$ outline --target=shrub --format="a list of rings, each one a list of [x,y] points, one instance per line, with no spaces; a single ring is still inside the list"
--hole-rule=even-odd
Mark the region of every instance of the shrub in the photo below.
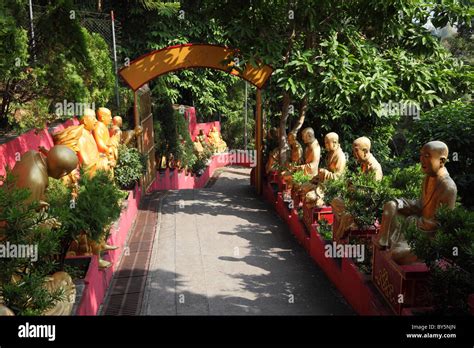
[[[453,211],[443,207],[437,211],[436,218],[440,226],[432,238],[412,224],[407,224],[405,236],[413,251],[417,257],[425,262],[430,269],[429,287],[435,311],[444,314],[468,314],[468,295],[474,293],[474,277],[473,273],[474,265],[474,212],[469,211],[459,205]]]
[[[92,179],[82,173],[79,183],[80,186],[74,209],[76,215],[82,219],[84,230],[90,239],[98,242],[107,232],[111,225],[119,216],[121,212],[121,208],[120,201],[124,198],[126,194],[114,185],[107,172],[102,171],[98,171]]]
[[[119,150],[119,157],[117,163],[117,165],[114,170],[114,178],[117,185],[124,190],[128,190],[132,189],[146,171],[146,165],[147,161],[146,156],[142,155],[136,148],[120,145]]]
[[[9,258],[5,257],[0,258],[0,294],[6,306],[10,308],[16,315],[39,315],[53,307],[55,303],[64,297],[60,290],[50,293],[44,286],[46,276],[54,272],[56,265],[55,259],[59,252],[59,248],[61,235],[60,231],[53,231],[50,226],[51,221],[45,212],[38,210],[39,206],[38,202],[26,203],[30,195],[30,190],[15,188],[15,178],[8,172],[6,178],[1,178],[0,184],[0,240],[4,243],[8,242],[12,245],[32,245],[37,247],[37,259],[14,257]]]
[[[295,172],[292,174],[292,180],[295,185],[301,185],[311,180],[311,176],[309,175],[304,174],[304,170],[300,170]]]

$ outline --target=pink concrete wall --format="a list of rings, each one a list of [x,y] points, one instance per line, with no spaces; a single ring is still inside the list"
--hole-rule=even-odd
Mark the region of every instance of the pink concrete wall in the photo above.
[[[194,189],[203,188],[211,177],[216,169],[229,165],[244,166],[249,167],[251,162],[242,162],[238,163],[234,162],[230,153],[221,153],[213,156],[209,165],[200,177],[194,175],[188,174],[184,171],[180,172],[173,170],[167,169],[163,172],[157,172],[156,177],[153,183],[150,187],[149,191],[163,190]]]
[[[185,118],[189,123],[189,132],[193,141],[194,141],[196,136],[199,134],[199,129],[203,129],[204,134],[207,136],[210,130],[215,126],[220,132],[221,126],[219,121],[216,121],[204,123],[197,123],[196,113],[196,109],[193,107],[187,107],[185,110]]]
[[[36,150],[37,152],[39,146],[43,146],[47,149],[49,149],[54,145],[52,137],[47,128],[46,128],[38,132],[35,130],[31,130],[6,143],[0,145],[0,175],[5,175],[7,165],[11,170],[16,163],[17,152],[20,156],[24,153],[30,150]],[[75,125],[79,124],[78,120],[74,118],[67,121],[51,129],[53,134],[62,130],[71,125]]]
[[[127,242],[128,235],[131,230],[138,211],[138,208],[141,197],[141,191],[137,186],[129,195],[127,202],[127,207],[122,211],[117,224],[112,227],[108,241],[108,245],[114,245],[119,247],[117,250],[109,251],[103,257],[103,259],[111,262],[112,266],[104,270],[100,270],[98,266],[98,258],[96,255],[92,256],[88,271],[84,280],[85,286],[81,299],[76,312],[79,315],[96,315],[100,306],[104,301],[107,290],[111,283],[113,275],[117,267]]]

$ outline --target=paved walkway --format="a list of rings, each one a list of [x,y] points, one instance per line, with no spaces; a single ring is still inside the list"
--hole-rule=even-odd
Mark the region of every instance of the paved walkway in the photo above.
[[[150,315],[333,315],[355,314],[342,297],[293,238],[290,232],[271,207],[258,198],[249,184],[249,169],[226,168],[212,187],[199,190],[168,191],[160,200],[161,211],[158,215],[156,232],[154,236],[152,253],[148,265],[141,314]],[[148,230],[154,226],[147,225]]]

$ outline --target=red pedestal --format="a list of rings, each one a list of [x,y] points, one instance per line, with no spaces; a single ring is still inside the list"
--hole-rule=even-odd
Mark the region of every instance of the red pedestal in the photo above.
[[[310,208],[303,204],[303,220],[305,225],[309,230],[314,223],[324,219],[330,224],[333,224],[334,218],[332,211],[332,207],[328,206]]]
[[[295,209],[291,209],[290,222],[290,229],[292,233],[300,244],[304,247],[307,252],[310,253],[310,237],[308,233],[306,231],[305,227],[303,223],[300,219],[298,213],[299,212]]]
[[[287,208],[286,204],[287,203],[283,201],[283,196],[281,192],[277,192],[276,210],[278,214],[285,222],[288,226],[290,223],[291,215]]]
[[[430,305],[428,297],[427,280],[429,273],[428,267],[423,263],[418,263],[410,265],[399,265],[393,261],[387,251],[382,250],[376,245],[374,245],[373,268],[372,279],[376,287],[396,314],[402,314],[403,309],[409,307],[424,307]]]

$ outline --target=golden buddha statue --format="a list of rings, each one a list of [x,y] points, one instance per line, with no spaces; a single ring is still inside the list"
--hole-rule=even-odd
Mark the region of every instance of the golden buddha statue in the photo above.
[[[366,137],[361,137],[354,140],[352,148],[354,157],[361,165],[361,170],[363,174],[374,173],[375,180],[380,181],[383,177],[383,173],[381,165],[375,158],[370,151],[371,149],[371,141]],[[336,240],[340,240],[351,227],[355,227],[354,218],[351,214],[346,211],[344,201],[338,197],[336,197],[329,203],[332,207],[334,215],[334,224],[333,235]]]
[[[110,171],[109,159],[98,151],[97,145],[91,132],[96,126],[97,122],[95,116],[87,112],[80,120],[81,125],[68,127],[64,130],[53,135],[53,139],[55,144],[67,146],[76,152],[80,162],[86,174],[93,178],[97,170]]]
[[[305,164],[295,167],[300,170],[303,170],[306,175],[313,177],[318,174],[318,169],[320,160],[321,150],[318,142],[315,136],[314,131],[310,126],[302,131],[302,137],[305,144],[304,156],[305,158]]]
[[[208,135],[208,139],[210,144],[214,149],[217,152],[225,152],[227,148],[227,143],[223,140],[221,135],[218,129],[214,125]]]
[[[361,165],[361,169],[363,173],[367,173],[371,172],[375,173],[375,179],[378,181],[382,180],[383,174],[382,168],[379,162],[375,158],[370,151],[371,149],[371,142],[369,138],[365,137],[361,137],[356,139],[353,143],[353,154],[356,159]]]
[[[200,142],[198,137],[197,136],[193,142],[193,148],[195,155],[199,158],[201,158],[203,156],[204,152],[204,148],[201,142]]]
[[[325,148],[327,151],[326,164],[326,168],[320,168],[317,176],[314,177],[311,182],[313,185],[311,189],[305,194],[305,204],[311,207],[324,205],[324,190],[320,184],[327,180],[332,180],[338,178],[344,173],[346,165],[346,158],[344,152],[343,152],[339,142],[339,138],[338,134],[334,132],[331,132],[325,135]]]
[[[58,179],[68,174],[78,166],[78,159],[75,153],[69,147],[62,145],[56,145],[48,151],[47,156],[39,152],[31,150],[26,152],[16,164],[11,173],[16,177],[16,186],[20,188],[28,188],[31,194],[26,202],[29,203],[35,201],[39,201],[41,207],[47,207],[48,205],[45,201],[45,192],[49,182],[49,176]]]
[[[404,228],[411,223],[416,224],[417,228],[431,236],[434,233],[438,226],[435,216],[437,211],[441,206],[445,206],[451,209],[455,207],[457,193],[457,189],[456,185],[450,176],[445,166],[448,158],[449,151],[447,145],[440,141],[431,141],[423,146],[420,153],[420,160],[423,172],[426,174],[422,186],[421,198],[418,200],[410,201],[403,198],[388,202],[384,206],[380,233],[376,236],[375,241],[378,246],[389,248],[390,254],[393,260],[400,264],[409,264],[417,261],[417,257],[412,253],[404,235]]]
[[[111,144],[110,139],[109,129],[108,128],[111,123],[112,118],[111,115],[111,111],[106,108],[102,107],[97,110],[97,119],[98,121],[92,131],[93,136],[97,145],[99,152],[104,153],[109,160],[110,167],[115,167],[116,163],[116,148],[114,148],[114,144]]]
[[[302,163],[303,153],[303,149],[301,145],[297,140],[296,136],[298,135],[294,132],[290,132],[288,135],[288,144],[290,145],[291,153],[290,160],[292,164],[300,165]]]
[[[72,279],[69,274],[63,271],[59,271],[50,276],[45,278],[45,287],[51,294],[59,290],[63,290],[62,291],[64,298],[56,303],[54,307],[50,309],[43,312],[43,315],[50,316],[66,316],[71,314],[75,302],[76,294],[76,289]]]

